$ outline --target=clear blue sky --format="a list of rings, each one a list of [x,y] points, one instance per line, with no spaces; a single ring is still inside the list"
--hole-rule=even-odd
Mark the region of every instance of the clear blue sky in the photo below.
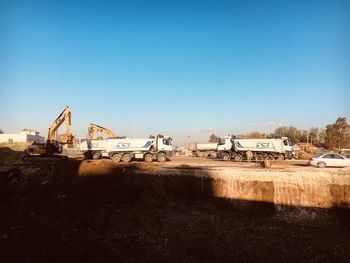
[[[338,116],[345,116],[350,122],[350,1],[304,1],[123,1],[10,1],[2,0],[0,6],[0,128],[6,132],[16,132],[23,128],[33,128],[46,135],[48,126],[67,105],[71,106],[73,131],[79,135],[85,135],[88,123],[93,122],[109,128],[120,134],[142,136],[160,132],[171,135],[179,143],[185,143],[189,134],[196,139],[206,138],[203,130],[212,129],[221,135],[259,130],[267,132],[269,120],[306,129],[313,126],[320,127],[335,121]]]

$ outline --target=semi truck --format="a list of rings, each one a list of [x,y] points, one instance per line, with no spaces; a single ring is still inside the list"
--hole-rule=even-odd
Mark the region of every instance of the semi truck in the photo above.
[[[188,149],[191,151],[192,155],[192,156],[199,157],[211,157],[216,158],[217,154],[217,143],[190,143]]]
[[[233,159],[236,161],[241,161],[246,157],[246,153],[250,150],[253,154],[253,160],[257,161],[261,161],[265,159],[276,160],[282,160],[293,157],[293,150],[290,142],[287,137],[283,137],[279,139],[236,139],[230,136],[226,137],[220,138],[217,149],[218,153],[218,157],[224,160],[228,160]]]
[[[151,162],[157,160],[160,162],[164,162],[172,157],[173,149],[171,142],[173,140],[168,136],[159,135],[155,136],[150,136],[149,138],[133,139],[127,137],[125,138],[120,138],[100,140],[86,140],[80,144],[80,149],[86,158],[99,159],[103,157],[107,157],[111,159],[115,162],[129,162],[136,159]]]

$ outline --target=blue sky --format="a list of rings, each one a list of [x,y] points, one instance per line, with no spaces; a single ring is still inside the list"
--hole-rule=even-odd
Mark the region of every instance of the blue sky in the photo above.
[[[72,129],[77,135],[85,136],[88,123],[93,122],[114,130],[117,134],[145,136],[159,132],[169,134],[180,144],[185,143],[190,134],[193,139],[206,140],[206,130],[211,129],[221,135],[259,130],[267,133],[270,121],[307,129],[313,126],[320,127],[335,121],[338,116],[346,116],[350,122],[350,1],[201,1],[55,1],[0,1],[0,128],[6,132],[16,132],[23,128],[33,128],[45,134],[49,125],[68,104],[72,109]]]

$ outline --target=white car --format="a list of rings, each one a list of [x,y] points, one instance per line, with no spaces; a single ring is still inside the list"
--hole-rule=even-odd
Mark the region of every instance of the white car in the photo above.
[[[322,168],[327,166],[334,167],[341,167],[350,166],[350,159],[343,156],[339,154],[333,153],[328,153],[326,154],[322,154],[314,157],[309,160],[310,165],[315,166]]]

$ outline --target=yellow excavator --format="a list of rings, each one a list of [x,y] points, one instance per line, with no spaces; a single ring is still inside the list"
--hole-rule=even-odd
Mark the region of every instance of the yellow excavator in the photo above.
[[[91,123],[90,123],[88,127],[88,129],[89,139],[92,140],[94,139],[94,133],[97,132],[101,133],[105,135],[109,138],[116,138],[115,134],[110,130],[98,125]]]
[[[73,143],[73,139],[74,137],[71,133],[71,111],[68,105],[61,114],[57,118],[49,127],[47,139],[44,144],[39,144],[35,142],[27,147],[26,152],[32,155],[36,154],[45,155],[49,156],[55,153],[62,153],[62,144],[69,144]],[[66,133],[59,136],[59,140],[57,140],[55,135],[58,129],[65,122],[66,129]]]

